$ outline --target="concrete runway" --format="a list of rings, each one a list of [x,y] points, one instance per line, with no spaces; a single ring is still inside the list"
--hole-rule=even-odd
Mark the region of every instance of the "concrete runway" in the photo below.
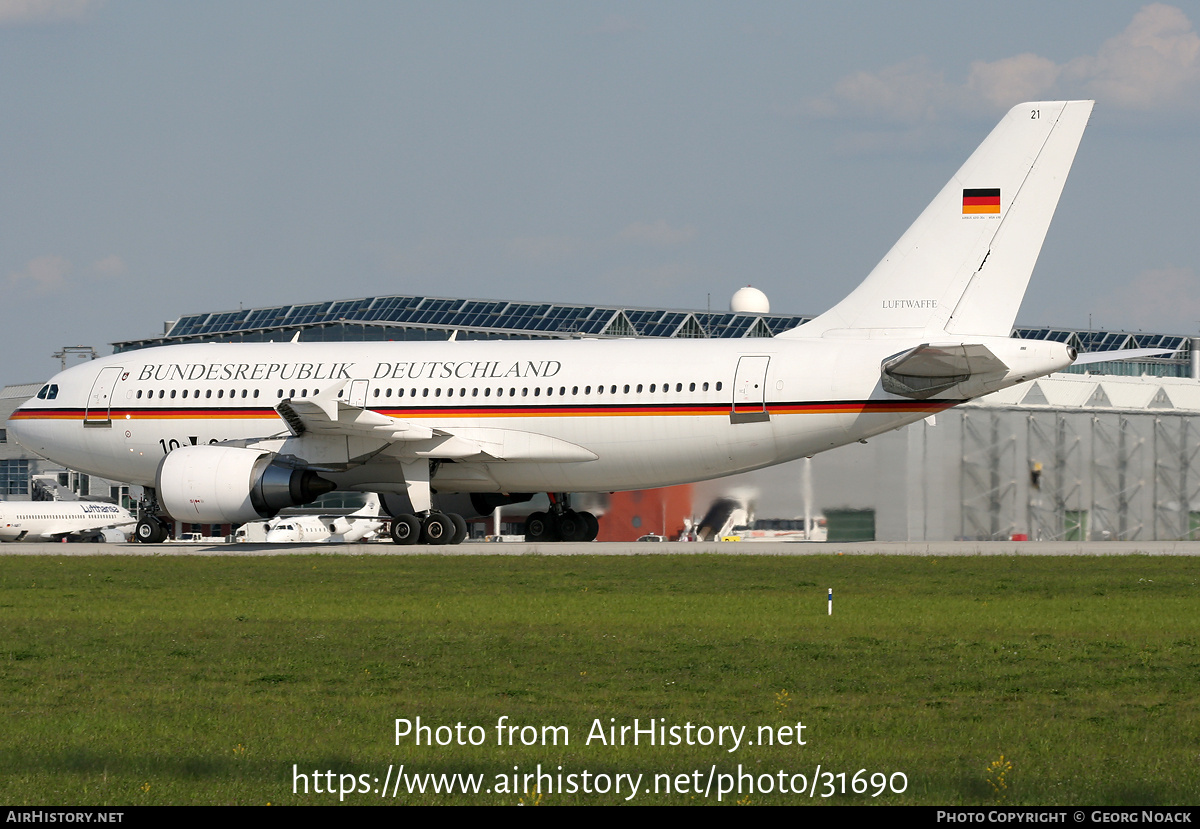
[[[134,556],[258,556],[319,555],[447,555],[466,556],[489,555],[637,555],[682,554],[803,556],[808,555],[1013,556],[1152,555],[1200,556],[1200,542],[960,542],[864,542],[852,543],[718,542],[604,543],[466,543],[454,546],[399,546],[388,543],[352,544],[214,544],[178,543],[161,544],[15,543],[0,544],[0,555],[48,555],[71,556],[115,555]]]

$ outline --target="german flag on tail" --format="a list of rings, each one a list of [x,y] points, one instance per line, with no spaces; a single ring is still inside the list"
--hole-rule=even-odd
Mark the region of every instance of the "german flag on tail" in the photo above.
[[[963,189],[962,212],[964,216],[987,214],[999,215],[1001,211],[1000,188],[985,188],[981,189]]]

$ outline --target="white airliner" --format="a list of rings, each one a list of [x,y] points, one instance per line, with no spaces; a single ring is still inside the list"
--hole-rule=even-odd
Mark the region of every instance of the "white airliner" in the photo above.
[[[446,543],[457,537],[454,520],[442,511],[455,493],[469,495],[480,512],[546,491],[553,509],[529,516],[526,537],[536,540],[595,538],[596,519],[570,508],[569,493],[652,488],[740,473],[860,441],[976,397],[1066,368],[1078,358],[1074,348],[1056,342],[1013,339],[1009,334],[1090,114],[1092,101],[1022,103],[1008,113],[865,280],[839,304],[808,323],[770,339],[704,340],[659,339],[174,345],[118,354],[64,370],[12,415],[9,433],[31,450],[75,470],[144,486],[152,499],[135,532],[141,541],[161,541],[166,532],[156,515],[196,523],[239,523],[268,517],[336,488],[382,493],[404,505],[393,512],[392,537],[399,543]]]
[[[370,493],[363,508],[348,515],[297,515],[281,516],[270,520],[264,540],[268,543],[354,543],[374,538],[388,521],[383,515],[379,497],[376,493]]]
[[[0,542],[22,541],[27,542],[60,541],[64,538],[103,541],[103,529],[124,528],[127,533],[135,526],[137,519],[124,508],[109,503],[88,501],[2,501],[0,505]]]

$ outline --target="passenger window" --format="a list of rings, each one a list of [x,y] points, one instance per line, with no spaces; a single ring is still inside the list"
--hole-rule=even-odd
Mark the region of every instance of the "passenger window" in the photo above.
[[[535,387],[534,390],[534,396],[540,396],[540,387]]]
[[[628,394],[630,391],[630,386],[627,384],[625,384],[623,389],[624,393]]]
[[[188,389],[187,391],[186,389],[182,391],[182,393],[181,397],[185,400],[188,396]]]
[[[696,385],[693,381],[689,386],[689,391],[694,392],[696,389]]]
[[[441,391],[442,391],[440,387],[438,387],[435,391],[435,397],[440,397],[441,395]]]
[[[615,394],[617,391],[617,387],[616,385],[612,385],[609,392]]]
[[[260,393],[258,389],[253,390],[253,397],[257,399],[259,397],[259,393]]]
[[[390,398],[392,395],[392,391],[394,391],[390,388],[387,388],[384,396]]]
[[[247,397],[247,391],[248,390],[244,389],[241,392],[241,396],[243,399]]]
[[[224,394],[224,390],[220,389],[217,394],[218,398],[223,398]],[[160,395],[161,397],[161,392]]]
[[[650,384],[649,391],[653,394],[656,390],[656,384]]]
[[[718,381],[715,387],[717,391],[721,391],[722,389],[722,382]]]
[[[429,390],[427,387],[422,390],[422,397],[428,398],[429,394]]]
[[[136,396],[137,399],[141,399],[143,394],[142,390],[138,390]]]
[[[703,391],[708,391],[709,389],[709,384],[708,382],[704,382],[702,387]]]
[[[523,397],[528,396],[528,388],[522,388],[522,395]]]
[[[205,394],[205,398],[208,399],[212,397],[212,390],[208,389]],[[282,396],[282,392],[280,392],[280,396]]]
[[[676,392],[681,392],[682,390],[682,383],[677,383],[676,386]]]
[[[491,392],[490,387],[484,389],[484,395],[485,397],[489,397]]]
[[[176,390],[172,389],[170,392],[170,398],[175,400],[176,396]]]

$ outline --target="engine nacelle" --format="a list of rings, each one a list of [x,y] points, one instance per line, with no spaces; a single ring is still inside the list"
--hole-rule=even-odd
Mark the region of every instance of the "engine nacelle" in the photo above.
[[[307,503],[336,488],[333,483],[322,478],[315,471],[287,466],[273,453],[258,450],[211,445],[183,446],[171,452],[160,462],[156,476],[156,486],[159,504],[172,517],[179,521],[199,523],[240,523],[274,516],[282,509]]]

